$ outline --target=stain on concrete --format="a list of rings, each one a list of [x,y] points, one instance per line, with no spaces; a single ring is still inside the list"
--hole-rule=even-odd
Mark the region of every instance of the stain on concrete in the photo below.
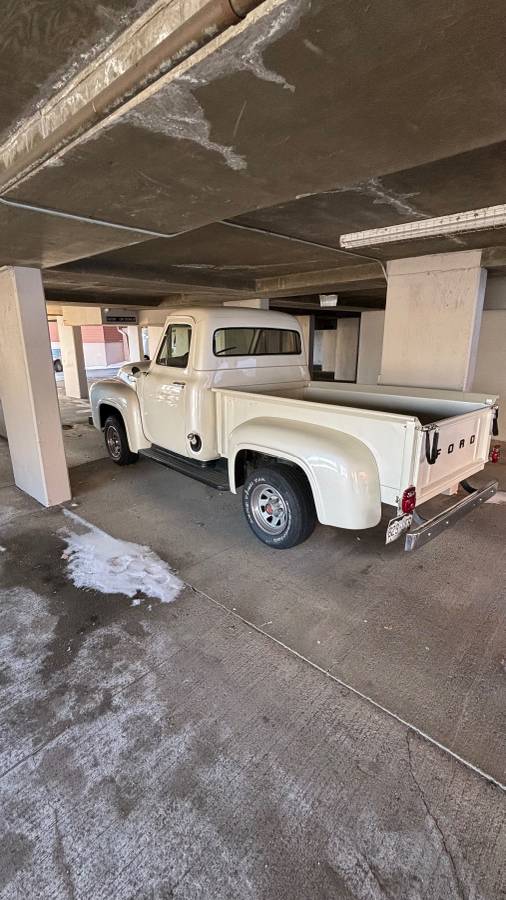
[[[238,171],[248,168],[246,159],[235,151],[232,146],[225,145],[211,139],[211,123],[207,120],[203,108],[192,92],[182,84],[172,83],[159,91],[157,95],[148,102],[148,109],[141,108],[132,110],[125,120],[142,128],[146,128],[159,134],[191,141],[198,144],[205,149],[220,154],[231,169]]]
[[[22,832],[16,831],[7,831],[0,838],[0,890],[3,891],[13,880],[16,875],[30,864],[31,852],[33,848],[33,842],[28,839],[27,835]]]
[[[231,38],[219,54],[211,53],[201,59],[197,67],[186,73],[177,74],[161,87],[154,96],[130,110],[124,117],[124,121],[169,137],[193,141],[205,149],[220,154],[228,166],[237,172],[247,168],[247,159],[236,151],[233,146],[218,142],[211,137],[212,125],[206,116],[203,102],[195,96],[198,90],[224,77],[239,72],[247,72],[259,79],[273,83],[291,92],[295,92],[295,86],[287,81],[282,74],[269,68],[264,61],[264,55],[269,46],[297,25],[302,15],[308,9],[305,0],[288,0],[283,4],[279,4],[270,12],[255,17],[255,23],[244,30],[240,36]],[[234,123],[231,137],[235,138],[246,107],[244,102]]]
[[[19,550],[0,571],[0,658],[16,679],[0,688],[2,718],[0,757],[2,812],[0,819],[0,877],[5,899],[72,897],[156,898],[169,897],[232,900],[374,900],[422,898],[499,900],[505,877],[504,795],[496,787],[380,712],[193,590],[186,591],[183,603],[135,607],[117,602],[112,620],[93,610],[77,617],[74,599],[61,591],[59,530],[65,522],[61,511],[32,513],[29,500],[24,499],[26,515],[11,519],[2,532],[2,544]],[[41,666],[68,603],[75,632],[82,627],[82,644],[67,666],[55,665],[48,679]],[[208,522],[202,495],[181,478],[185,501],[177,529],[183,534],[185,514]],[[303,559],[313,581],[313,596],[322,594],[316,571],[321,562]],[[98,499],[102,481],[91,478],[85,487]],[[124,483],[130,485],[130,509],[136,508],[133,484],[127,471]],[[232,598],[235,606],[250,583],[245,579]],[[287,579],[295,557],[289,554],[280,578]],[[42,558],[54,562],[52,586]],[[271,564],[261,547],[264,574]],[[340,555],[340,566],[350,563],[350,553]],[[170,511],[164,494],[165,530]],[[324,614],[311,606],[313,620]],[[113,493],[121,508],[117,482]],[[249,559],[259,569],[254,550]],[[272,588],[282,594],[281,581]]]

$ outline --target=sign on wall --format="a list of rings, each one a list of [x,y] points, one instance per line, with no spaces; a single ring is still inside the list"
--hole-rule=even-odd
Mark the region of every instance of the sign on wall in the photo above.
[[[102,308],[102,325],[134,325],[138,324],[138,312],[135,310],[131,310],[112,307],[114,308]]]

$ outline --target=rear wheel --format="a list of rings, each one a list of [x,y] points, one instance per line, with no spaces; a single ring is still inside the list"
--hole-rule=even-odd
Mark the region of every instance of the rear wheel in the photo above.
[[[122,419],[118,416],[111,415],[106,419],[104,427],[104,434],[107,451],[112,460],[118,465],[122,466],[134,463],[138,460],[138,454],[131,452],[129,446],[125,428]]]
[[[271,465],[254,470],[245,482],[243,494],[243,508],[251,529],[260,540],[269,546],[279,549],[285,549],[298,545],[307,539],[313,531],[316,523],[316,514],[311,490],[303,473],[295,467],[284,465]]]

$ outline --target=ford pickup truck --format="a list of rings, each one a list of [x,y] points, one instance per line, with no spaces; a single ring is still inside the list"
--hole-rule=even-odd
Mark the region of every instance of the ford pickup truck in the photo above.
[[[490,498],[497,490],[497,481],[475,490],[467,480],[487,464],[497,412],[497,396],[441,390],[311,381],[299,322],[293,316],[272,311],[230,307],[185,309],[169,313],[153,360],[123,365],[115,379],[97,381],[91,388],[92,422],[104,432],[107,451],[117,465],[133,463],[142,455],[222,490],[242,491],[244,513],[254,534],[267,545],[281,549],[295,546],[309,537],[317,522],[343,529],[367,529],[380,523],[383,505],[393,512],[385,535],[388,543],[405,534],[405,548],[411,550],[440,533],[462,515]],[[439,494],[455,492],[460,483],[467,494],[430,519],[423,518],[419,506]]]

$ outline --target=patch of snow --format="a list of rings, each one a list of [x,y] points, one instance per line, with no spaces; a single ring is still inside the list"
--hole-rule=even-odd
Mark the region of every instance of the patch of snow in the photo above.
[[[140,595],[157,599],[164,603],[169,603],[175,600],[184,586],[182,582],[165,562],[146,546],[117,539],[67,509],[63,513],[78,526],[78,530],[61,532],[67,546],[63,556],[67,563],[67,573],[76,587],[95,590],[105,594],[124,594],[132,599],[132,605],[140,605]]]

